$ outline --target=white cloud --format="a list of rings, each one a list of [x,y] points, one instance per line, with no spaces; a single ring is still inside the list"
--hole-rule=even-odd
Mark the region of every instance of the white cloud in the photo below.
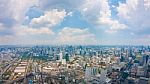
[[[100,11],[101,7],[100,6],[102,2],[99,0],[85,0],[83,4],[80,6],[79,5],[79,10],[83,16],[86,20],[93,24],[95,24],[97,20],[97,18],[100,14]]]
[[[7,43],[5,42],[7,44],[20,44],[22,45],[31,44],[35,45],[38,44],[36,45],[41,44],[53,44],[54,42],[52,41],[54,36],[55,36],[55,33],[49,28],[48,27],[34,28],[26,26],[17,26],[14,28],[15,34],[16,35],[11,35],[11,39],[10,36],[8,39],[8,37],[5,39],[3,40],[8,41]],[[13,37],[13,41],[12,39]]]
[[[108,0],[85,0],[85,3],[82,5],[80,7],[81,14],[89,21],[91,21],[89,22],[93,21],[93,23],[97,23],[99,19],[97,18],[102,17],[102,18],[111,17],[111,10],[108,8],[110,8],[108,4]]]
[[[22,23],[24,20],[26,16],[25,15],[28,10],[31,6],[37,5],[38,1],[39,0],[18,0],[20,1],[16,0],[0,0],[0,23],[2,23],[0,31],[0,36],[5,36],[6,34],[6,36],[10,35],[14,35],[14,32],[16,32],[14,28],[17,26],[17,27],[21,27],[19,26],[22,25]]]
[[[108,0],[103,0],[101,3],[100,7],[101,7],[100,13],[100,17],[104,18],[108,18],[109,17],[110,19],[111,15],[111,12],[110,7],[108,3]]]
[[[3,30],[4,28],[4,26],[1,22],[0,24],[0,30]]]
[[[118,13],[118,14],[120,21],[125,22],[126,22],[126,23],[130,28],[131,26],[131,30],[134,31],[136,31],[134,30],[138,31],[144,30],[150,27],[150,21],[149,16],[150,18],[150,4],[148,6],[148,2],[149,4],[150,2],[150,0],[127,0],[126,3],[120,3],[118,9],[117,7]]]
[[[73,12],[70,12],[66,15],[71,16],[72,16]]]
[[[24,40],[26,40],[26,38],[23,38],[22,35],[28,37],[26,42],[30,41],[32,44],[32,40],[36,40],[37,43],[42,40],[47,42],[48,44],[52,40],[56,41],[55,40],[60,43],[68,43],[81,44],[92,43],[96,42],[96,39],[94,34],[90,33],[88,29],[73,28],[69,28],[67,27],[61,30],[58,34],[58,35],[53,32],[51,28],[60,23],[63,21],[64,17],[68,16],[72,16],[72,10],[75,11],[79,9],[84,18],[81,19],[85,19],[90,22],[89,23],[89,24],[96,25],[97,28],[106,28],[101,30],[104,31],[108,33],[116,33],[120,31],[126,30],[128,32],[123,32],[123,34],[126,33],[134,37],[137,35],[137,38],[140,38],[139,37],[139,33],[143,32],[143,43],[149,42],[146,40],[149,36],[150,21],[149,16],[150,18],[150,0],[126,0],[126,3],[120,3],[118,8],[117,6],[118,15],[118,19],[112,19],[112,17],[110,7],[108,3],[108,0],[84,0],[79,3],[80,0],[74,0],[76,1],[68,0],[63,1],[55,0],[50,0],[52,1],[46,0],[42,0],[43,4],[37,2],[40,0],[37,0],[6,0],[0,0],[0,20],[1,18],[0,27],[0,35],[4,36],[0,36],[0,42],[5,41],[5,42],[10,41],[15,39],[12,38],[18,39],[14,37],[19,37]],[[29,18],[24,16],[26,15],[25,14],[30,7],[39,4],[41,4],[38,6],[42,9],[40,10],[46,11],[43,16],[38,17],[40,18],[35,18],[31,20],[30,26],[22,27],[22,20],[23,22],[25,18]],[[18,36],[7,36],[5,37],[4,35],[11,35],[15,32],[15,30]],[[51,36],[54,36],[54,38],[51,39]],[[135,41],[139,39],[135,39],[134,41],[137,42]],[[40,38],[40,35],[44,35],[42,36]],[[40,28],[35,28],[35,27],[39,27]],[[65,11],[69,11],[68,13]],[[14,27],[14,31],[12,31],[13,29]],[[112,37],[113,39],[116,37]],[[108,41],[111,42],[111,40]],[[53,9],[56,8],[58,9]]]
[[[54,9],[55,8],[60,9],[73,10],[77,8],[83,3],[84,3],[84,0],[39,0],[40,2],[40,7],[45,10]]]
[[[111,12],[110,7],[108,3],[108,0],[101,0],[103,1],[99,0],[94,1],[96,0],[86,0],[86,3],[81,6],[81,10],[82,8],[81,12],[86,19],[92,23],[96,24],[98,26],[104,26],[102,27],[106,26],[106,31],[104,32],[111,33],[115,33],[121,30],[123,30],[127,28],[127,27],[126,25],[121,23],[117,20],[112,19],[111,16]]]
[[[135,34],[132,32],[129,34],[134,36]]]
[[[127,28],[128,27],[124,24],[122,24],[117,20],[113,20],[111,17],[111,12],[110,7],[108,3],[108,0],[103,0],[102,4],[101,5],[100,15],[99,18],[98,23],[102,25],[105,25],[109,27],[109,28],[108,30],[107,28],[105,32],[110,33],[115,33],[121,30],[123,30]]]
[[[1,1],[3,2],[2,5],[4,4],[6,6],[3,6],[4,11],[1,11],[2,15],[13,18],[14,19],[19,23],[22,22],[25,17],[25,14],[29,7],[30,8],[32,6],[37,5],[38,4],[38,0],[18,0],[20,1],[16,0],[4,0],[6,1]]]
[[[112,20],[108,21],[107,25],[109,25],[111,27],[104,32],[111,33],[115,33],[121,30],[127,29],[127,26],[124,24],[119,23],[117,20]]]
[[[66,27],[62,29],[58,34],[58,35],[56,39],[57,43],[66,44],[92,44],[96,43],[95,35],[91,33],[90,33],[88,29],[85,29],[73,28]]]
[[[149,7],[150,9],[150,0],[144,0],[144,5],[146,9],[147,11]]]
[[[39,29],[35,28],[27,27],[28,26],[23,26],[20,28],[15,30],[17,31],[16,34],[19,35],[36,35],[41,34],[54,35],[55,33],[53,31],[46,27],[43,27]]]
[[[63,21],[64,17],[66,17],[67,14],[65,10],[59,11],[58,9],[54,9],[50,11],[46,11],[43,16],[41,16],[37,18],[32,19],[30,24],[31,26],[42,27],[40,26],[44,27],[42,26],[47,27],[51,27],[56,26],[54,25],[61,23],[59,22]]]
[[[19,44],[74,44],[72,45],[81,44],[93,44],[97,43],[97,41],[95,35],[92,33],[87,29],[74,28],[66,27],[61,30],[56,34],[53,32],[48,28],[42,28],[38,29],[32,28],[28,28],[27,26],[23,26],[23,27],[15,30],[17,30],[16,34],[17,32],[16,36],[10,36],[13,38],[15,37],[14,42],[18,43]],[[11,40],[11,38],[6,38],[5,41]]]

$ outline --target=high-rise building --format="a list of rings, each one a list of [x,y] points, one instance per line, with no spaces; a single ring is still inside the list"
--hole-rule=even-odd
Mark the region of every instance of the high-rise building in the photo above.
[[[59,60],[62,61],[63,57],[63,53],[61,51],[59,54]]]
[[[69,54],[67,52],[65,55],[65,59],[68,63],[69,59]]]
[[[140,76],[144,76],[145,72],[144,67],[142,66],[138,66],[137,70],[137,74],[135,75]]]
[[[85,70],[85,77],[88,81],[91,77],[92,75],[92,67],[88,64]]]

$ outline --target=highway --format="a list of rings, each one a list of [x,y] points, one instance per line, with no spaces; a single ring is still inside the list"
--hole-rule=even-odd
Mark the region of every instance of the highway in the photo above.
[[[4,68],[3,72],[1,72],[1,78],[3,74],[15,63],[18,59],[17,57],[16,59],[14,59],[10,64],[9,62],[9,66],[8,64],[5,69]]]

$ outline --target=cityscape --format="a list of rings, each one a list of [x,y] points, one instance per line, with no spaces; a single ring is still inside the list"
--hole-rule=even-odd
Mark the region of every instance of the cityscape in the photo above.
[[[0,0],[0,84],[150,84],[150,0]]]
[[[149,84],[150,82],[150,46],[91,46],[79,46],[64,45],[60,46],[0,46],[0,55],[1,61],[0,59],[1,73],[1,83],[8,84],[63,84]]]

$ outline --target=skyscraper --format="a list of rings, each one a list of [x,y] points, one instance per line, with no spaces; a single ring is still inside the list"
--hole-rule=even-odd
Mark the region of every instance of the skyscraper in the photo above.
[[[59,54],[59,60],[62,61],[63,57],[63,55],[62,50]]]

